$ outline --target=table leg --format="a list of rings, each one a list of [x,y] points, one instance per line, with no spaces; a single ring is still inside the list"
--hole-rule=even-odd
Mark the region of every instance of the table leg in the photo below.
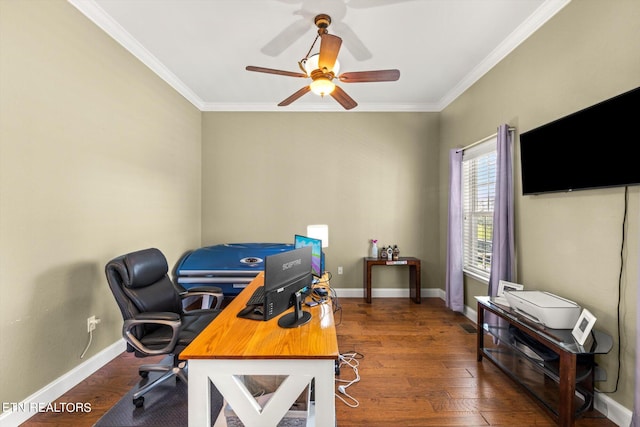
[[[263,359],[257,360],[243,359],[207,359],[205,360],[191,360],[189,384],[188,417],[188,427],[198,427],[211,426],[211,382],[218,390],[234,410],[239,419],[248,427],[260,427],[268,425],[277,425],[303,390],[314,380],[315,396],[314,427],[335,426],[336,421],[334,389],[335,375],[335,359]],[[283,375],[288,376],[273,393],[271,400],[262,408],[244,385],[241,379],[243,375]]]
[[[418,263],[416,264],[410,265],[410,296],[412,300],[416,303],[421,304],[421,271],[420,264]]]
[[[365,300],[368,304],[372,302],[371,287],[371,274],[372,264],[368,263],[366,259],[363,261],[364,267],[363,275],[364,285]]]
[[[188,393],[188,427],[195,427],[212,426],[211,413],[211,387],[208,375],[206,373],[206,362],[202,362],[194,359],[189,362]]]
[[[315,426],[336,426],[335,391],[335,360],[324,360],[318,366],[317,374],[314,381],[315,393]]]
[[[484,341],[484,309],[479,302],[477,305],[477,326],[476,324],[477,332],[477,361],[481,362],[483,357]]]
[[[574,400],[575,390],[576,366],[576,355],[563,351],[560,355],[559,392],[558,425],[562,427],[570,427],[574,426],[575,410],[575,404]]]

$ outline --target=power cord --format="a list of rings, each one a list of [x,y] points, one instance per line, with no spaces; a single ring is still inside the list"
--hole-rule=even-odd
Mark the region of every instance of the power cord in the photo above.
[[[80,357],[82,359],[83,359],[92,343],[92,339],[93,331],[90,331],[89,334],[89,340],[85,348]]]
[[[621,334],[622,326],[621,304],[622,294],[622,279],[625,265],[624,264],[624,256],[626,236],[628,209],[628,199],[629,195],[628,190],[628,186],[625,186],[624,201],[624,206],[622,226],[620,256],[620,267],[618,279],[618,290],[617,313],[617,339],[618,343],[617,368],[616,380],[614,389],[610,391],[598,390],[601,392],[607,394],[615,393],[618,391],[621,372],[622,332]]]
[[[336,326],[340,325],[342,320],[342,308],[339,302],[338,296],[335,290],[330,285],[330,281],[332,277],[332,273],[330,271],[326,271],[327,280],[321,279],[313,282],[310,296],[314,303],[321,304],[331,301],[333,312],[334,314],[340,312],[340,318],[338,322],[334,322]]]
[[[346,365],[352,368],[354,375],[354,380],[344,380],[336,378],[336,383],[345,383],[337,387],[339,394],[335,392],[335,396],[345,404],[351,408],[355,408],[359,406],[359,401],[351,395],[347,393],[347,388],[360,381],[360,378],[358,370],[359,364],[359,359],[365,358],[363,354],[355,352],[345,353],[339,355],[339,367]],[[347,398],[345,399],[342,395],[343,395]]]

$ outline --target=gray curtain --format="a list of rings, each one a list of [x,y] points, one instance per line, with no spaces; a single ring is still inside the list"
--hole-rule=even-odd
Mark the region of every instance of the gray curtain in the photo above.
[[[507,124],[499,126],[497,134],[496,183],[496,190],[494,203],[491,269],[489,283],[489,296],[496,296],[500,280],[513,281],[515,277],[514,215],[512,160],[511,148],[512,144],[512,135]]]
[[[633,410],[631,426],[636,427],[640,427],[640,308],[640,290],[637,293],[636,315],[637,319],[636,330],[636,338],[635,377],[634,400],[634,408]],[[640,256],[639,254],[638,265],[638,285],[637,289],[640,289]]]
[[[447,242],[446,279],[446,306],[456,312],[464,313],[463,264],[462,215],[462,161],[463,151],[459,149],[451,149],[449,156],[449,192],[448,215]]]

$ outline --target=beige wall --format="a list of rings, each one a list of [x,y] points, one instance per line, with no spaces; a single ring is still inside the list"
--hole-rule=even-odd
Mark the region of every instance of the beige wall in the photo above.
[[[80,364],[80,356],[88,340],[85,320],[92,314],[102,319],[84,361],[121,338],[122,319],[102,273],[107,260],[124,252],[150,246],[161,247],[172,264],[186,250],[200,245],[200,178],[201,113],[64,0],[0,0],[0,295],[0,402],[19,402]]]
[[[384,244],[398,244],[402,254],[420,257],[423,261],[423,287],[437,287],[438,249],[438,113],[273,113],[205,113],[203,120],[203,188],[202,237],[203,245],[231,242],[263,241],[292,242],[295,233],[305,234],[307,224],[324,223],[329,224],[330,246],[325,250],[327,269],[333,273],[333,287],[362,289],[362,257],[367,256],[371,237]],[[374,279],[379,287],[407,287],[407,269],[385,269],[377,273]],[[344,266],[344,275],[337,276],[337,266]]]
[[[447,159],[449,148],[468,144],[494,132],[498,124],[507,123],[518,128],[518,134],[636,87],[640,86],[640,2],[633,0],[578,0],[571,3],[464,94],[441,113],[442,147],[440,153],[441,176],[440,180],[441,260],[445,254]],[[576,301],[593,312],[598,319],[595,326],[617,336],[616,314],[625,189],[621,188],[521,197],[518,137],[515,148],[516,232],[518,281],[530,289],[547,290]],[[612,397],[628,408],[633,408],[633,372],[635,337],[636,296],[638,279],[639,187],[630,187],[622,286],[622,373],[619,391]],[[601,390],[612,390],[615,385],[618,351],[615,347],[609,355],[599,358],[609,377],[608,382],[596,384]],[[486,286],[467,278],[466,283],[466,305],[474,307],[473,295],[486,293]],[[635,124],[619,123],[632,129]]]
[[[114,255],[147,246],[161,247],[172,265],[183,251],[199,246],[232,241],[289,241],[311,223],[329,223],[331,246],[326,250],[328,269],[344,266],[344,276],[334,275],[334,286],[358,289],[362,285],[361,257],[367,254],[369,238],[399,245],[403,254],[420,256],[424,261],[423,286],[444,288],[448,148],[467,144],[494,132],[499,123],[508,122],[522,132],[640,85],[640,4],[635,0],[575,0],[442,113],[202,113],[197,110],[63,0],[0,0],[0,288],[5,297],[0,299],[0,401],[18,402],[80,364],[79,356],[87,342],[86,317],[96,315],[102,319],[87,358],[120,338],[121,319],[103,276],[103,264]],[[532,197],[516,196],[518,280],[530,288],[547,289],[578,301],[598,315],[598,326],[614,335],[623,190],[611,189]],[[631,409],[638,245],[639,188],[630,188],[623,288],[623,369],[620,391],[612,397]],[[406,287],[404,274],[388,268],[376,275],[378,287]],[[611,379],[599,388],[611,390],[616,372],[616,350],[599,360]],[[483,284],[467,282],[467,305],[473,305],[472,295],[487,292]],[[516,191],[520,194],[519,165],[516,161]]]

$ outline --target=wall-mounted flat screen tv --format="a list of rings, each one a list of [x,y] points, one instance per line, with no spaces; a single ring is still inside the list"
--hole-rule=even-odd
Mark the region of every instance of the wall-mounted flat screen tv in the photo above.
[[[640,162],[635,154],[640,144],[640,133],[636,128],[640,113],[640,87],[521,134],[520,139],[520,149],[522,188],[524,195],[632,185],[640,184]]]

